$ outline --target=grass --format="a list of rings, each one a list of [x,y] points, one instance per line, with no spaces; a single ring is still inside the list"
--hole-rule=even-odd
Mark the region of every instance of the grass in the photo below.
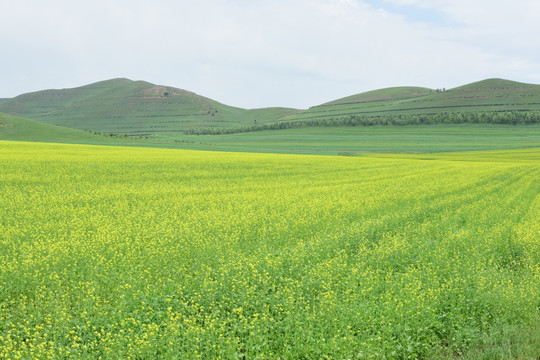
[[[84,131],[51,125],[6,114],[0,113],[0,140],[36,141],[65,142],[82,142],[102,141],[104,137],[89,133]]]
[[[326,120],[357,115],[379,117],[448,113],[493,112],[506,111],[516,112],[540,111],[540,85],[527,84],[498,79],[490,79],[444,91],[415,87],[400,87],[375,90],[332,101],[304,110],[284,108],[243,109],[226,105],[185,90],[125,79],[114,79],[72,89],[48,90],[21,95],[15,98],[0,101],[0,112],[61,126],[107,133],[177,139],[181,138],[184,131],[192,129],[237,129],[257,125],[306,120]]]
[[[539,344],[540,262],[539,226],[540,206],[540,149],[351,157],[282,155],[14,142],[0,142],[0,358],[106,358],[110,359],[201,358],[248,359],[395,358],[537,359]]]
[[[249,110],[228,106],[185,90],[164,86],[156,85],[142,81],[133,81],[126,79],[114,79],[72,89],[48,90],[25,94],[0,103],[0,112],[6,113],[65,127],[117,134],[126,134],[134,136],[145,136],[164,132],[180,132],[185,129],[196,127],[235,127],[275,120],[295,111],[294,109],[280,108],[255,109]]]
[[[185,135],[179,138],[184,148],[230,151],[319,154],[344,155],[358,155],[368,153],[421,153],[529,148],[540,146],[540,125],[411,125],[407,126],[340,127],[318,127],[254,132],[224,135]],[[164,136],[163,139],[173,140],[174,136],[168,138]]]
[[[83,144],[110,145],[139,146],[156,146],[156,142],[149,141],[144,139],[119,137],[95,134],[90,132],[58,126],[5,114],[0,113],[0,140],[25,141],[62,143]]]
[[[195,126],[242,126],[287,117],[334,115],[344,111],[368,111],[382,105],[391,113],[422,104],[444,112],[453,104],[467,104],[462,109],[535,108],[536,86],[492,79],[443,92],[411,87],[378,90],[342,99],[303,112],[280,108],[247,110],[227,106],[178,89],[120,79],[71,90],[39,92],[0,102],[0,108],[22,110],[28,116],[69,126],[151,137],[146,138],[107,136],[0,114],[0,141],[0,153],[0,358],[110,358],[114,359],[199,358],[309,359],[313,358],[536,359],[540,348],[538,219],[540,215],[540,125],[457,125],[345,127],[318,127],[221,135],[188,136],[178,131]],[[318,154],[327,156],[282,155],[277,153]]]
[[[458,112],[462,113],[480,111],[523,111],[540,110],[540,85],[528,84],[499,79],[490,79],[443,91],[439,91],[422,88],[405,87],[382,89],[348,97],[313,107],[305,111],[288,116],[284,121],[332,118],[353,115],[361,115],[384,116],[418,114],[432,114],[452,112]]]
[[[9,140],[92,144],[103,145],[160,147],[223,151],[311,154],[340,155],[360,155],[368,153],[423,153],[535,148],[540,146],[540,125],[445,125],[346,127],[318,127],[265,131],[224,135],[183,135],[163,133],[148,139],[131,137],[117,137],[105,136],[15,117],[7,114],[0,114],[0,139]]]

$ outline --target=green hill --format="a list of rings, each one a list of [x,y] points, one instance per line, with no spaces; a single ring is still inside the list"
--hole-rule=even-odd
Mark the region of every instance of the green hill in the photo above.
[[[423,96],[430,94],[432,90],[428,88],[416,87],[392,87],[394,88],[389,88],[370,91],[363,93],[350,96],[322,104],[322,106],[351,104],[354,103],[362,103],[384,101],[388,101],[413,98]]]
[[[12,140],[35,141],[66,142],[85,142],[88,140],[93,140],[103,138],[102,136],[79,130],[62,127],[22,118],[6,114],[0,113],[0,140]]]
[[[135,136],[148,136],[163,133],[177,133],[189,128],[214,127],[226,128],[274,121],[297,110],[282,108],[274,108],[249,110],[228,106],[188,91],[172,87],[156,85],[142,81],[133,81],[126,79],[114,79],[72,89],[48,90],[24,94],[0,103],[0,112],[7,113],[51,124],[78,129]]]
[[[126,79],[113,79],[71,89],[47,90],[20,95],[12,99],[0,99],[0,111],[46,123],[77,129],[136,137],[143,136],[158,140],[171,141],[180,140],[182,134],[215,134],[277,129],[284,127],[359,125],[358,121],[353,123],[347,123],[351,117],[361,117],[363,125],[365,118],[369,119],[368,124],[460,123],[465,122],[488,123],[535,123],[540,117],[540,85],[527,84],[501,79],[489,79],[450,89],[432,89],[420,87],[395,87],[370,91],[335,100],[304,110],[281,108],[245,109],[229,106],[182,89]],[[396,117],[429,116],[443,114],[447,117],[434,121],[402,120],[394,121]],[[511,118],[492,121],[496,116],[511,111]],[[478,118],[474,122],[463,118],[474,115]]]
[[[107,134],[98,134],[86,131],[59,126],[54,125],[6,114],[0,112],[0,140],[40,142],[68,143],[81,144],[111,145],[160,146],[170,147],[175,144],[169,144],[165,142],[154,142],[145,138],[136,138],[124,136],[119,136]]]
[[[359,94],[332,101],[286,117],[282,121],[291,121],[332,118],[355,115],[379,117],[384,116],[450,113],[513,111],[540,111],[540,85],[527,84],[500,79],[488,79],[448,90],[413,87],[401,87],[382,89]]]
[[[118,142],[120,138],[96,134],[85,131],[63,127],[23,118],[11,115],[0,113],[0,140],[29,141],[49,142],[76,143],[109,144]]]

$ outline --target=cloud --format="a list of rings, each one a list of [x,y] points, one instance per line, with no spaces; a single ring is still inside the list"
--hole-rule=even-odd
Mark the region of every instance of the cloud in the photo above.
[[[305,107],[359,92],[388,86],[413,85],[448,88],[488,77],[505,77],[521,81],[540,82],[539,45],[533,34],[540,33],[537,16],[540,11],[538,2],[523,0],[498,2],[451,0],[276,0],[272,1],[222,0],[177,1],[167,0],[156,2],[133,0],[78,2],[59,0],[44,2],[20,0],[2,6],[3,20],[0,24],[0,42],[4,55],[0,60],[3,69],[8,69],[0,86],[0,96],[13,96],[23,92],[53,87],[70,87],[115,77],[125,77],[181,87],[231,105],[246,107],[281,106]]]

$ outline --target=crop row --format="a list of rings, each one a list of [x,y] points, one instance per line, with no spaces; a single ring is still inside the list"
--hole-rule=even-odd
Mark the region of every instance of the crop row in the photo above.
[[[539,169],[538,162],[486,161],[487,153],[478,162],[473,154],[454,161],[433,155],[431,160],[407,158],[356,158],[228,153],[0,142],[0,358],[102,358],[106,359],[203,358],[295,359],[302,358],[418,358],[458,355],[476,349],[507,328],[529,329],[538,325],[540,245],[538,241],[540,209]],[[508,152],[507,159],[525,154],[537,158],[537,151]]]

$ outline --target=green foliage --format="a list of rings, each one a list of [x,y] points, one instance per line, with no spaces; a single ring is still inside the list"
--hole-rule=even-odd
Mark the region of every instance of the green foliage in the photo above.
[[[0,358],[215,359],[320,359],[516,358],[533,359],[537,356],[539,320],[540,218],[539,149],[509,151],[352,158],[346,157],[253,154],[0,142]]]

